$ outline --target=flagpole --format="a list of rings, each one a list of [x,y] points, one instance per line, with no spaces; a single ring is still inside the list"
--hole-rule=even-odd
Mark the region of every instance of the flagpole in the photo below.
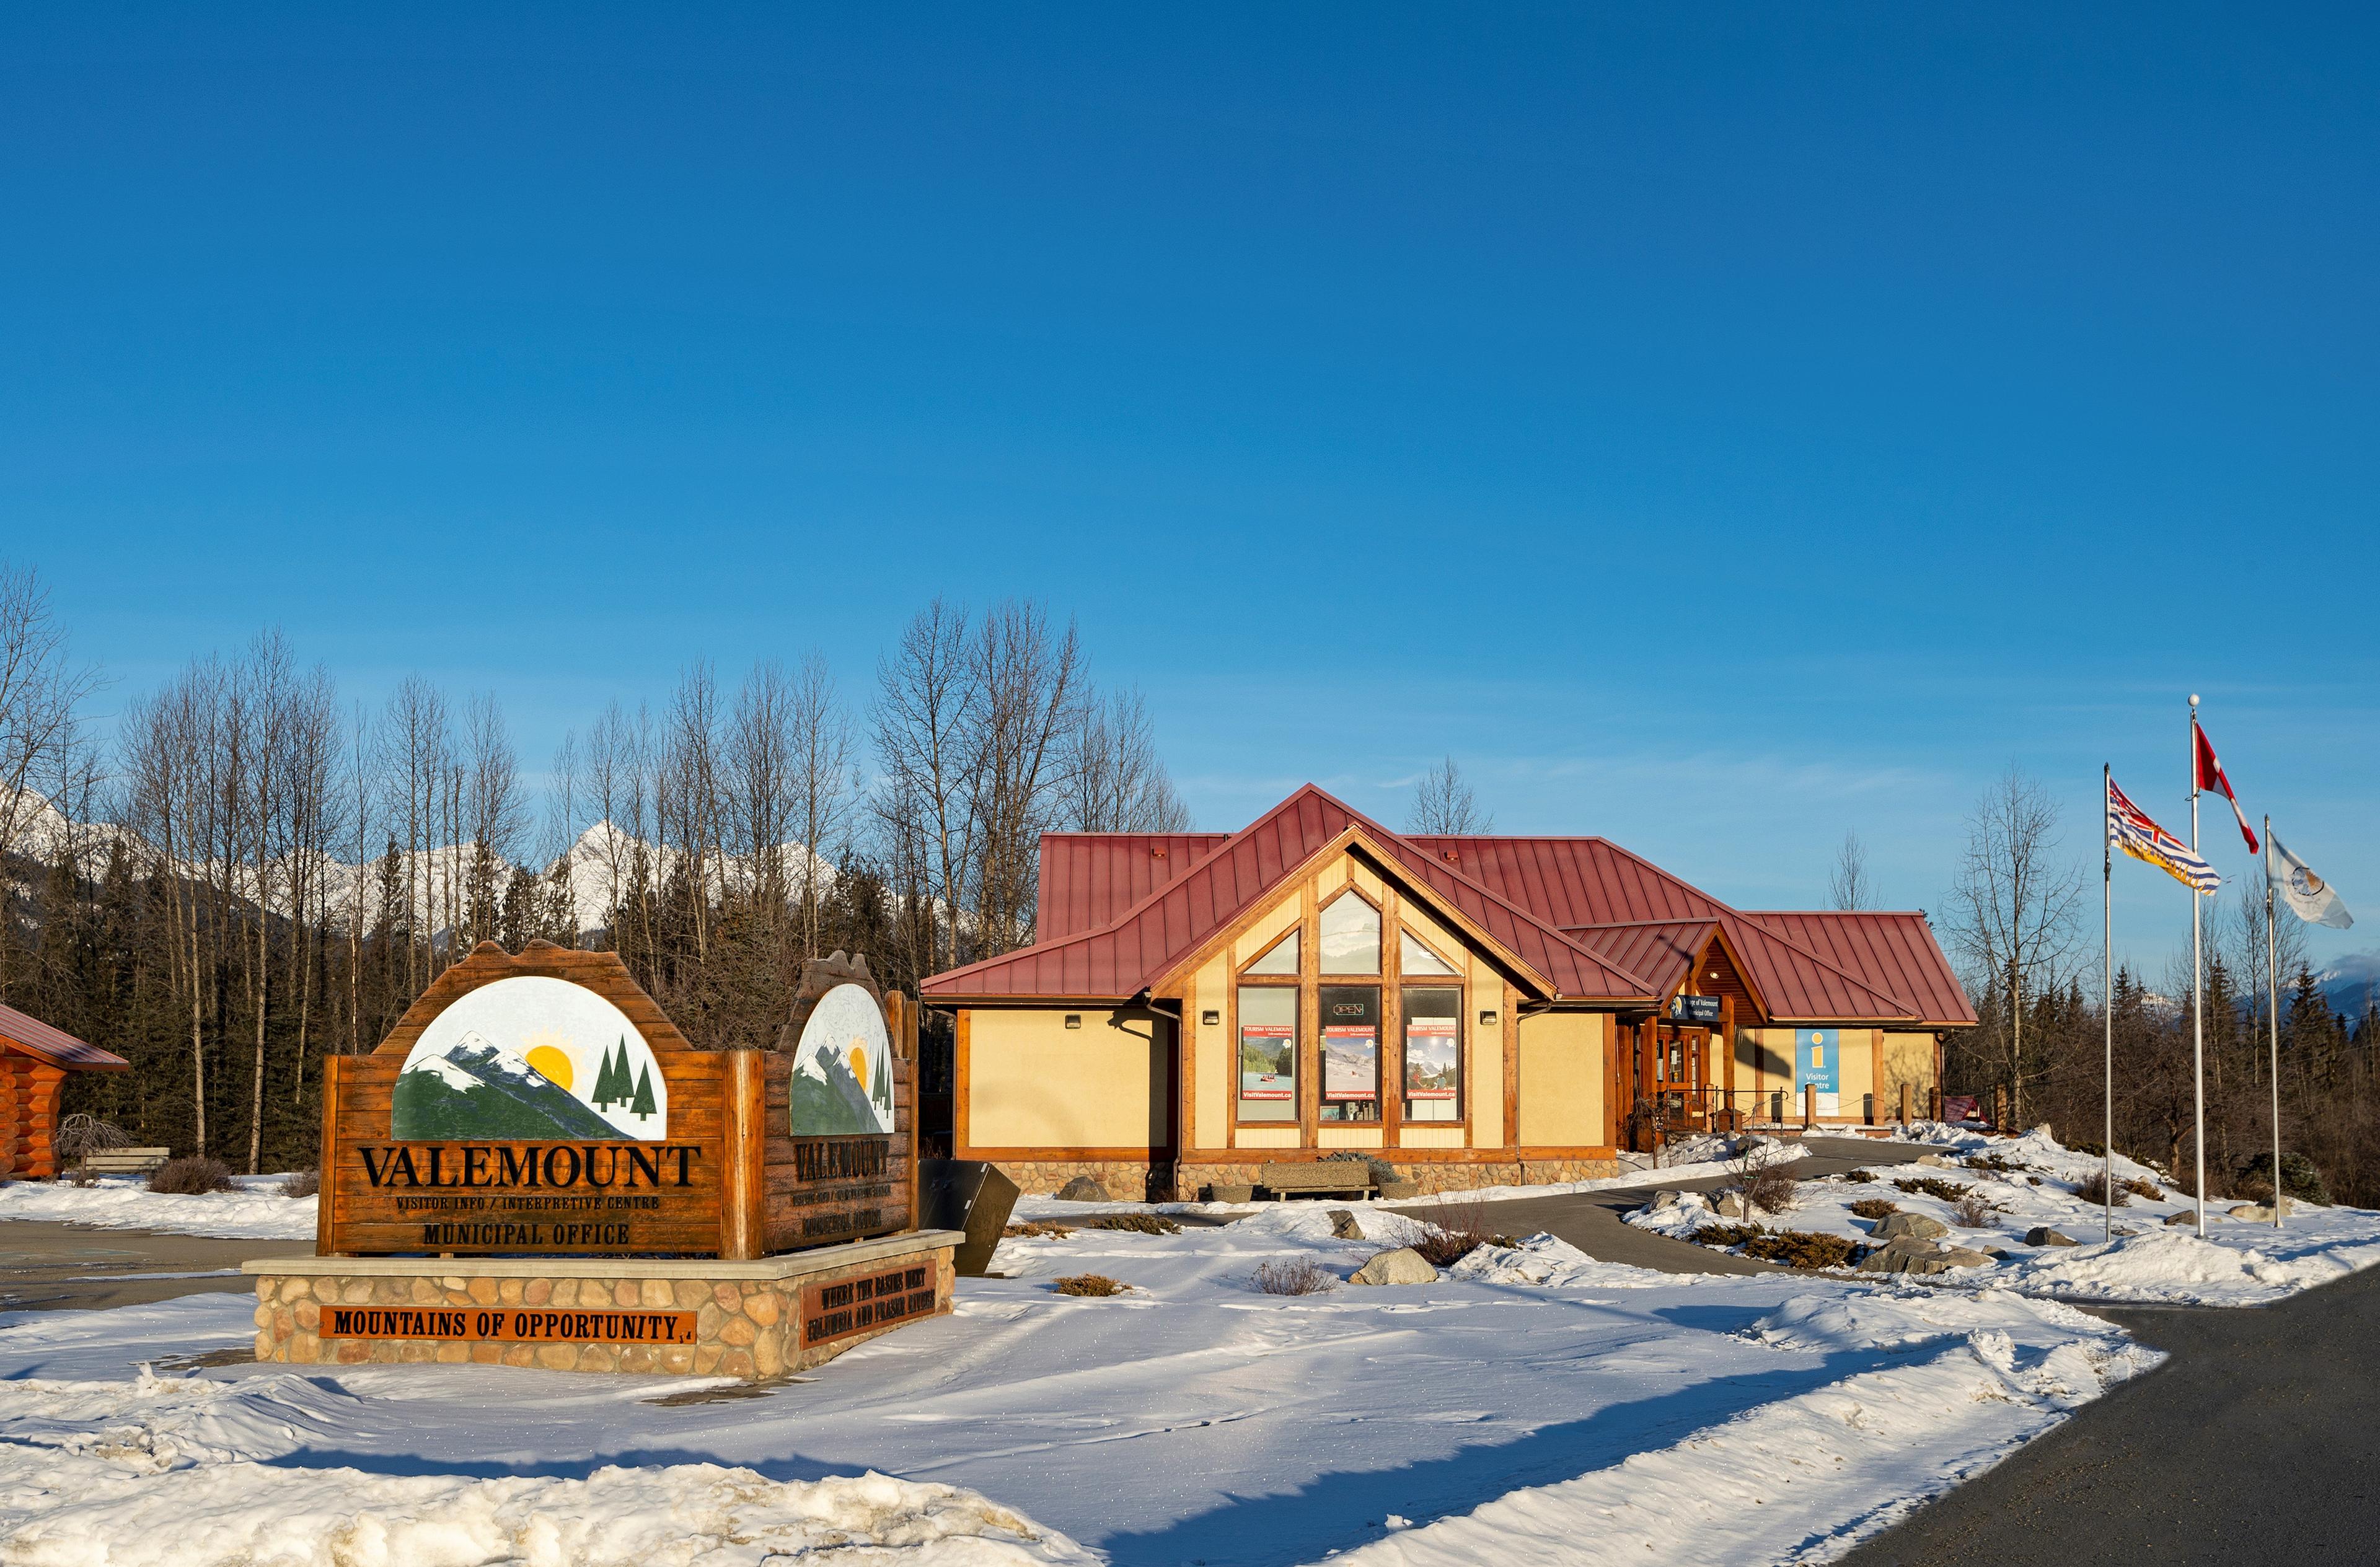
[[[2107,830],[2112,783],[2110,766],[2103,763],[2103,948],[2105,970],[2103,1013],[2105,1026],[2103,1104],[2105,1119],[2103,1150],[2105,1162],[2103,1183],[2105,1240],[2112,1243],[2112,833]]]
[[[2192,990],[2195,1191],[2196,1199],[2196,1233],[2203,1240],[2205,1231],[2205,1168],[2204,1152],[2202,912],[2199,905],[2203,895],[2194,886],[2192,890],[2193,977]],[[2198,693],[2190,694],[2191,804],[2191,850],[2195,856],[2199,850]]]
[[[2273,1223],[2277,1229],[2282,1228],[2283,1188],[2281,1168],[2281,1141],[2277,1093],[2277,982],[2270,846],[2272,830],[2268,813],[2264,818],[2266,850],[2265,860],[2265,910],[2267,932],[2268,967],[2268,1014],[2270,1051],[2270,1081],[2273,1138],[2272,1194]]]

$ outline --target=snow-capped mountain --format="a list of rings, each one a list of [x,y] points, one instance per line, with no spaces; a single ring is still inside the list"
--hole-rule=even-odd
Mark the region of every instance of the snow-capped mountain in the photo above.
[[[391,1136],[408,1139],[505,1140],[527,1139],[619,1139],[629,1136],[517,1055],[468,1031],[441,1053],[413,1057],[399,1077],[395,1092]]]

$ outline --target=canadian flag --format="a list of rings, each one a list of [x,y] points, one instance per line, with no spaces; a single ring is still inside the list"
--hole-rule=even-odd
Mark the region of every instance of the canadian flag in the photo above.
[[[2232,806],[2239,827],[2252,854],[2261,850],[2258,838],[2248,823],[2210,741],[2193,717],[2192,725],[2195,743],[2195,769],[2194,789],[2219,791]]]

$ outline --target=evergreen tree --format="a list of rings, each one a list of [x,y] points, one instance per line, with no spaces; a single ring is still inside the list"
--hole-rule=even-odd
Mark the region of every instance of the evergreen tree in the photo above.
[[[624,1037],[613,1052],[607,1052],[600,1072],[593,1103],[600,1109],[625,1100],[628,1096],[626,1055]]]
[[[638,1068],[631,1113],[640,1119],[647,1119],[656,1114],[656,1105],[650,1079],[650,1066]]]

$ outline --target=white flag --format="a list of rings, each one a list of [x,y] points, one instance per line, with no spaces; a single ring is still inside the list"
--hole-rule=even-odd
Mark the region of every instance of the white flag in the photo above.
[[[2266,840],[2266,870],[2274,888],[2302,921],[2344,930],[2353,924],[2352,917],[2331,886],[2268,833]]]

